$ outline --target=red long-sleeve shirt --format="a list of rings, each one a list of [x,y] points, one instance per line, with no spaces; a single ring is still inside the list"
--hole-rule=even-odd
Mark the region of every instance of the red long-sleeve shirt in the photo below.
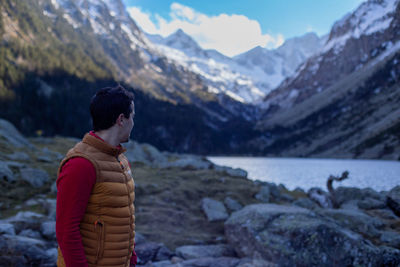
[[[88,265],[85,254],[79,225],[84,216],[89,198],[96,180],[96,172],[94,167],[91,162],[84,158],[76,157],[67,161],[63,167],[57,180],[57,191],[56,226],[56,232],[57,240],[61,250],[66,266],[81,267],[87,267]],[[135,266],[138,258],[133,250],[131,260],[131,265]],[[90,134],[105,141],[91,131]]]

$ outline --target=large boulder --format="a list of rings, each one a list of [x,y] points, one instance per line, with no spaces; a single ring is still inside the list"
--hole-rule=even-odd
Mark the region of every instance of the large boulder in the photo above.
[[[228,214],[226,209],[223,203],[219,201],[208,198],[203,198],[201,203],[202,207],[203,210],[207,217],[208,221],[214,221],[223,220],[227,219],[229,215]]]
[[[214,257],[212,258],[225,256],[228,257],[234,257],[235,253],[233,249],[229,246],[225,244],[220,244],[216,245],[191,245],[183,246],[176,248],[176,254],[180,257],[184,259],[193,259],[197,258]]]
[[[397,216],[400,216],[400,186],[396,186],[388,193],[386,201],[387,204]]]
[[[400,251],[389,247],[376,247],[370,242],[365,242],[362,236],[334,222],[306,209],[294,206],[270,204],[253,204],[233,213],[225,223],[225,232],[227,240],[241,257],[261,258],[283,266],[366,266],[397,266],[400,262]]]
[[[9,122],[3,119],[0,119],[0,136],[0,140],[3,139],[9,144],[10,144],[14,147],[21,148],[21,147],[25,147],[34,148],[34,147],[26,138],[22,136],[16,128]]]
[[[380,232],[384,227],[383,222],[379,219],[368,215],[363,212],[358,210],[346,209],[326,209],[322,210],[319,210],[318,213],[324,216],[329,217],[333,219],[341,225],[356,232],[368,237],[372,238],[376,238],[380,236]]]

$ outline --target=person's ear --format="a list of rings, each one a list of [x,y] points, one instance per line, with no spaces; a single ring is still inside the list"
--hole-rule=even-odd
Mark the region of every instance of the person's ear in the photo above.
[[[123,120],[124,114],[121,113],[118,117],[117,120],[117,125],[119,126],[123,126],[124,122],[123,124]]]

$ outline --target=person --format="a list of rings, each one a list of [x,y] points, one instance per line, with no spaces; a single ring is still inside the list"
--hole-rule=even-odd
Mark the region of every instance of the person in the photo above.
[[[134,107],[134,95],[119,85],[113,88],[109,87],[100,90],[91,98],[90,109],[93,126],[93,130],[86,134],[80,142],[70,149],[60,164],[57,181],[56,234],[58,245],[58,253],[57,266],[70,266],[74,267],[87,266],[136,266],[137,259],[134,247],[135,226],[134,205],[134,183],[129,163],[124,154],[125,150],[120,144],[128,141],[134,125],[133,119],[135,114]]]

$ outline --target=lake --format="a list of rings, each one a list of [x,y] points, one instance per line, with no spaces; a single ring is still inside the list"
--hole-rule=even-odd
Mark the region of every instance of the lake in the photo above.
[[[334,188],[341,186],[364,188],[369,187],[377,191],[388,190],[400,184],[400,161],[366,160],[334,159],[315,159],[293,158],[276,158],[254,157],[206,157],[214,163],[220,165],[247,170],[249,179],[271,182],[278,184],[283,183],[288,189],[292,190],[298,187],[307,190],[312,187],[319,187],[327,191],[326,184],[327,179],[330,175],[341,176],[343,171],[349,170],[349,178],[341,182],[333,182]]]

